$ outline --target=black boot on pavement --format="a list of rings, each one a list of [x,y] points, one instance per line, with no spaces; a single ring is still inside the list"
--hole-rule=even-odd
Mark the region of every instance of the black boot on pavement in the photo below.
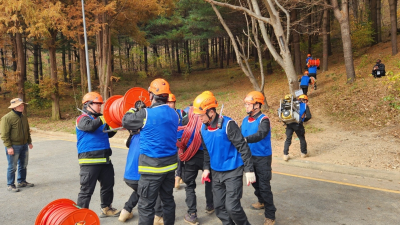
[[[190,214],[186,214],[184,218],[185,222],[189,223],[190,224],[198,224],[198,221],[196,213],[191,213],[193,214],[188,215]]]
[[[205,212],[208,214],[210,214],[214,212],[215,210],[213,205],[207,205],[205,209]]]
[[[26,181],[24,181],[22,182],[17,184],[18,189],[19,188],[26,187],[32,187],[35,185],[32,183],[30,183]]]

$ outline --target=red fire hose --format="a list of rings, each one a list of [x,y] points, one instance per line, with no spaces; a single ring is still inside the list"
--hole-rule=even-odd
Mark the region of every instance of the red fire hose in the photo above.
[[[187,125],[185,126],[180,126],[177,131],[184,129],[184,131],[181,138],[181,141],[176,142],[179,149],[178,152],[179,157],[181,161],[189,161],[197,152],[201,144],[201,140],[200,131],[202,124],[199,117],[193,113],[193,107],[190,107],[189,114],[189,121]],[[188,143],[193,133],[194,132],[195,132],[194,137],[190,145],[187,148],[187,143]]]
[[[85,208],[81,208],[75,205],[77,204],[71,200],[67,199],[59,199],[50,203],[43,208],[38,215],[35,222],[35,225],[100,225],[100,221],[96,213],[91,210]]]
[[[136,103],[140,101],[144,102],[146,106],[150,106],[151,102],[150,100],[150,96],[148,91],[142,88],[136,87],[130,89],[126,92],[124,96],[119,95],[115,95],[109,98],[106,102],[104,106],[103,114],[104,118],[108,125],[112,128],[118,128],[122,126],[122,119],[124,115],[130,108],[134,107]]]

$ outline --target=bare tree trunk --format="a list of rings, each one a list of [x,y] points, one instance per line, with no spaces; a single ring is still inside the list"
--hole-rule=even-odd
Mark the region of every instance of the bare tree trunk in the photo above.
[[[327,28],[328,18],[329,12],[327,8],[325,8],[323,14],[322,34],[323,36],[323,48],[322,71],[327,71],[328,69],[328,37]],[[327,3],[326,0],[325,3]]]
[[[270,53],[269,50],[267,50],[265,51],[265,55],[267,62],[267,74],[273,74],[272,62],[272,58]]]
[[[226,59],[227,67],[229,66],[230,56],[230,50],[231,42],[230,38],[227,38],[226,51],[227,56]]]
[[[18,90],[17,88],[18,93],[18,97],[24,100],[25,100],[24,79],[24,78],[26,75],[26,68],[24,65],[26,64],[26,60],[25,56],[23,43],[22,38],[22,34],[20,33],[16,33],[15,37],[16,45],[17,60],[17,64]]]
[[[359,20],[358,7],[358,0],[352,0],[352,9],[354,17],[358,23]]]
[[[391,29],[391,39],[392,51],[392,55],[396,55],[398,53],[397,42],[397,0],[389,0],[390,13]]]
[[[100,29],[96,35],[97,49],[98,54],[96,55],[99,57],[98,64],[99,83],[100,89],[100,93],[103,97],[104,100],[108,99],[110,92],[112,92],[110,84],[110,80],[112,72],[111,69],[111,36],[109,24],[109,17],[106,12],[98,16],[98,22],[104,24]],[[106,5],[108,4],[108,0],[102,0],[103,4]]]
[[[50,30],[51,38],[49,45],[49,51],[50,61],[51,73],[50,75],[53,87],[53,91],[51,95],[52,99],[52,119],[55,120],[60,120],[61,118],[59,100],[59,86],[57,73],[56,48],[56,43],[57,31],[55,30]]]
[[[300,41],[300,36],[297,30],[298,28],[298,26],[297,25],[293,27],[292,36],[293,40],[294,58],[294,62],[296,74],[302,74],[301,61]],[[291,19],[292,23],[296,21],[297,19],[297,14],[298,10],[297,9],[293,9],[291,12]]]
[[[63,35],[64,34],[61,34],[62,48],[62,62],[63,74],[64,82],[67,82],[67,76],[66,59],[66,48],[65,43],[66,41]]]
[[[39,63],[38,67],[39,73],[39,79],[42,80],[43,80],[43,67],[42,56],[41,52],[42,54],[42,49],[40,43],[39,46],[38,53],[39,59]]]
[[[176,60],[178,73],[181,73],[181,70],[179,58],[179,42],[177,41],[175,46],[176,48],[175,47],[176,53]]]
[[[187,71],[190,71],[191,67],[190,62],[190,51],[189,44],[189,40],[186,40],[185,43],[186,57]]]
[[[3,50],[1,47],[0,50],[1,60],[3,72],[3,82],[7,82],[6,67],[5,59]]]
[[[381,0],[377,0],[377,10],[376,8],[377,12],[377,38],[378,42],[382,42],[381,26],[382,22],[381,8],[381,4],[382,4]]]
[[[96,50],[94,46],[92,49],[93,64],[94,76],[95,81],[96,80],[98,80],[97,64],[96,61]]]
[[[11,36],[12,48],[12,67],[14,72],[18,71],[17,70],[17,49],[16,36],[14,35],[9,35]]]
[[[209,69],[210,67],[210,60],[209,45],[209,41],[207,38],[206,47],[206,69]]]
[[[39,51],[39,45],[38,43],[34,43],[33,48],[34,51],[33,52],[34,57],[33,68],[34,68],[33,70],[34,80],[35,84],[39,84],[39,69],[38,71],[39,61],[38,53]]]
[[[327,25],[328,41],[328,56],[329,56],[333,55],[331,41],[331,34],[330,36],[331,30],[331,11],[328,11],[328,20]]]
[[[120,71],[122,72],[123,71],[122,62],[121,47],[121,43],[119,37],[118,39],[119,44],[118,49],[118,53],[119,59]]]
[[[144,53],[144,63],[145,71],[147,74],[148,70],[148,55],[147,46],[144,46],[144,51],[143,49]]]
[[[343,48],[345,64],[347,77],[347,83],[353,83],[355,80],[354,62],[353,61],[352,48],[350,32],[349,18],[348,9],[348,0],[342,0],[341,7],[341,11],[339,8],[338,1],[336,0],[331,0],[332,5],[334,10],[334,14],[336,18],[339,22],[341,29],[341,33],[343,45]]]
[[[73,74],[72,67],[72,55],[71,50],[72,52],[70,44],[68,44],[68,67],[69,83],[70,81],[71,85],[73,85],[72,82],[72,72]]]
[[[377,0],[370,0],[370,16],[372,24],[373,32],[374,30],[373,38],[373,42],[374,44],[378,43],[378,33],[377,16]]]
[[[218,40],[219,38],[219,52],[220,64],[220,68],[223,68],[224,64],[223,66],[224,58],[223,60],[224,54],[224,41],[223,37],[219,37]]]

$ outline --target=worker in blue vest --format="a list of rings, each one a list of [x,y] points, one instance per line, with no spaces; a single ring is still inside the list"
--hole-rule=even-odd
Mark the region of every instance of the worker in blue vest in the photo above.
[[[307,95],[308,90],[309,86],[310,83],[311,85],[311,80],[309,76],[309,72],[307,71],[305,71],[303,76],[299,79],[300,85],[301,90],[302,88],[303,94]]]
[[[257,91],[253,91],[248,93],[244,100],[246,112],[248,115],[242,120],[241,130],[243,135],[251,150],[255,175],[256,173],[256,182],[252,184],[255,190],[254,194],[255,194],[259,201],[251,206],[254,209],[259,210],[264,209],[265,220],[264,221],[264,225],[275,225],[275,215],[276,209],[274,205],[270,182],[272,177],[271,168],[272,157],[271,136],[270,121],[268,117],[260,111],[265,98],[261,92]]]
[[[317,81],[317,69],[318,69],[320,68],[314,65],[315,66],[308,66],[309,60],[311,60],[314,58],[310,55],[312,54],[308,54],[306,60],[306,68],[304,69],[307,69],[310,77],[314,77],[315,80],[314,85],[314,90],[318,89],[317,88],[316,79]],[[307,95],[306,92],[305,94]]]
[[[202,176],[202,181],[209,181],[210,172],[212,175],[212,186],[215,211],[216,215],[221,221],[223,225],[230,225],[234,224],[241,225],[248,225],[250,224],[240,202],[243,191],[243,170],[246,178],[247,186],[256,181],[253,165],[251,152],[236,122],[230,118],[226,116],[219,115],[216,111],[218,104],[214,95],[210,92],[203,93],[196,97],[193,103],[193,112],[199,116],[203,124],[201,128],[201,136],[203,141],[204,161],[204,170]]]
[[[170,90],[168,82],[163,79],[156,79],[152,81],[148,90],[150,93],[151,106],[147,108],[139,110],[135,108],[128,111],[124,116],[122,120],[123,127],[129,130],[140,130],[140,145],[139,172],[141,176],[138,187],[139,203],[138,201],[139,221],[139,225],[153,225],[155,212],[154,208],[156,203],[157,196],[159,195],[163,204],[163,220],[165,225],[171,225],[175,223],[175,212],[176,206],[174,200],[173,194],[175,171],[177,167],[177,155],[176,142],[179,119],[175,111],[166,104]]]
[[[84,95],[82,102],[83,104],[83,113],[77,118],[76,123],[77,144],[79,164],[80,166],[80,192],[78,195],[77,205],[82,208],[89,208],[89,204],[97,182],[98,180],[100,183],[100,190],[101,212],[100,217],[118,217],[121,212],[111,206],[114,195],[113,191],[114,181],[114,168],[110,158],[112,151],[110,147],[109,138],[115,135],[115,132],[105,133],[104,134],[103,129],[107,130],[109,128],[100,112],[103,101],[102,96],[95,92],[90,92]]]

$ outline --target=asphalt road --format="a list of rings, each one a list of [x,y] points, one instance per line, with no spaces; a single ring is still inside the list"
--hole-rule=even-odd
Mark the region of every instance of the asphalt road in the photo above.
[[[288,164],[273,163],[274,174],[271,182],[274,195],[274,199],[277,210],[276,215],[276,224],[325,224],[400,224],[400,188],[399,181],[389,181],[372,178],[320,171],[290,166],[290,160]],[[79,167],[77,158],[76,143],[72,141],[60,140],[52,140],[42,137],[34,138],[34,148],[30,150],[27,181],[36,184],[31,188],[23,188],[19,193],[12,193],[6,190],[6,177],[7,161],[4,153],[0,160],[0,181],[4,181],[0,189],[0,224],[15,225],[33,225],[40,210],[50,202],[60,198],[66,198],[76,201],[79,190]],[[113,147],[112,161],[115,169],[114,207],[121,209],[132,191],[123,181],[123,176],[127,149]],[[251,224],[263,224],[263,211],[250,210],[250,205],[256,201],[252,187],[243,186],[244,194],[241,202]],[[197,182],[198,212],[200,224],[221,224],[215,214],[207,215],[204,211],[205,205],[204,188],[198,176]],[[188,224],[183,221],[183,217],[186,212],[185,197],[185,192],[183,188],[174,191],[176,206],[176,224]],[[91,201],[90,209],[97,213],[100,212],[99,188],[97,187]],[[103,225],[122,224],[115,218],[105,218],[100,220]],[[126,224],[137,224],[138,214],[134,208],[134,218]],[[0,142],[0,147],[4,150],[4,146]]]

